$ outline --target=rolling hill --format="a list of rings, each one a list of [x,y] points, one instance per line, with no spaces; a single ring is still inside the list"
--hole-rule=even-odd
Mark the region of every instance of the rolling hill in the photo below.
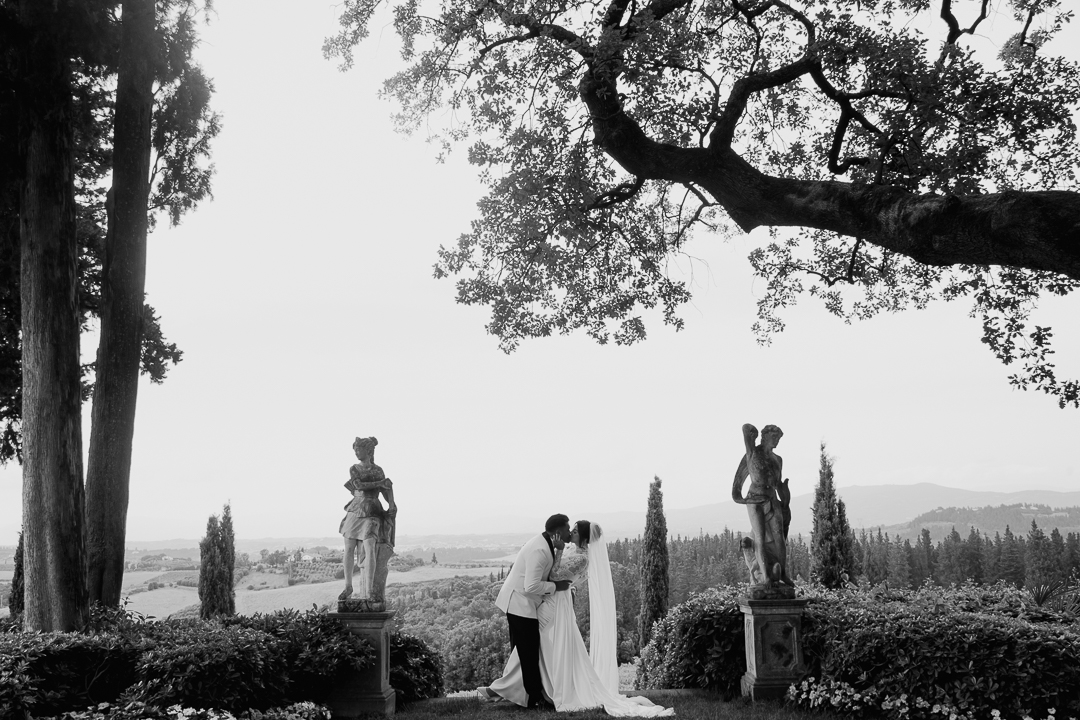
[[[907,485],[846,486],[838,488],[838,493],[845,503],[852,528],[894,528],[911,523],[917,516],[943,508],[980,508],[1007,505],[1043,505],[1056,509],[1080,506],[1080,491],[1068,492],[1029,490],[1010,492],[976,491],[946,487],[930,483]],[[490,521],[491,532],[483,535],[403,535],[398,537],[398,549],[405,552],[413,548],[461,547],[493,548],[518,546],[534,532],[536,518],[510,515]],[[669,534],[683,536],[721,532],[726,528],[738,531],[748,531],[746,509],[726,498],[727,488],[718,488],[717,495],[725,500],[689,508],[665,508]],[[605,512],[601,507],[576,515],[600,524],[611,538],[636,537],[644,532],[645,512],[644,503],[640,511]],[[342,543],[339,536],[236,539],[237,550],[255,555],[261,548],[336,547]],[[791,535],[809,535],[812,525],[813,492],[792,497],[792,514]],[[161,541],[130,541],[127,546],[150,550],[198,547],[198,540],[173,539]],[[1026,531],[1030,518],[1021,530]]]

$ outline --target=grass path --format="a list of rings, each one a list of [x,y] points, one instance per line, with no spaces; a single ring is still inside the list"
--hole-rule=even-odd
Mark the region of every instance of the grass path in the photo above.
[[[825,720],[832,716],[822,713],[810,713],[792,708],[780,701],[754,703],[741,698],[726,701],[716,694],[693,690],[663,690],[640,693],[659,705],[675,708],[675,717],[685,720]],[[509,703],[487,703],[471,698],[441,698],[419,702],[398,708],[397,715],[408,720],[434,720],[444,718],[495,720],[600,720],[610,718],[601,709],[570,713],[558,713],[546,711],[531,711]],[[382,716],[372,715],[371,720]]]

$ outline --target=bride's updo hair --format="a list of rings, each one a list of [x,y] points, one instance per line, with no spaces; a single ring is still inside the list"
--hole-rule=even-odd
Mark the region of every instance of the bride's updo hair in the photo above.
[[[579,535],[579,539],[577,544],[579,548],[583,548],[587,546],[591,539],[600,537],[601,530],[599,525],[593,525],[589,520],[580,520],[575,525]]]

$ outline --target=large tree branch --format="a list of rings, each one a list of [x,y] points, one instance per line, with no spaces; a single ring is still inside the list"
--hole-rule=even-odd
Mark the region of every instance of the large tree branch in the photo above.
[[[514,37],[509,40],[524,40],[542,36],[551,38],[584,58],[588,59],[593,56],[594,50],[585,39],[568,29],[560,25],[541,22],[531,15],[526,13],[513,13],[509,11],[500,3],[492,1],[490,5],[498,14],[503,23],[509,26],[524,29],[528,31],[527,35]]]
[[[957,19],[952,11],[952,0],[942,0],[940,16],[946,23],[949,29],[948,35],[946,41],[946,45],[950,45],[954,44],[962,34],[973,34],[981,22],[987,18],[988,12],[989,0],[982,0],[980,16],[967,28],[961,28]]]
[[[733,0],[733,6],[751,22],[753,18],[772,8],[777,8],[783,13],[791,16],[803,26],[807,36],[802,57],[773,71],[751,74],[741,78],[735,82],[722,112],[711,134],[710,145],[716,149],[728,148],[732,143],[737,125],[746,109],[750,96],[759,92],[787,84],[813,71],[819,65],[815,56],[816,34],[815,26],[805,15],[779,0],[769,0],[754,8],[743,7],[737,0]]]
[[[706,190],[745,232],[759,226],[797,226],[825,230],[855,237],[930,265],[978,264],[1011,266],[1055,272],[1080,280],[1080,193],[1066,191],[1014,192],[956,197],[914,193],[900,188],[864,186],[841,182],[801,180],[769,176],[757,170],[728,147],[684,148],[653,141],[623,110],[612,82],[588,70],[578,88],[591,113],[595,142],[628,173],[640,177],[696,185]]]

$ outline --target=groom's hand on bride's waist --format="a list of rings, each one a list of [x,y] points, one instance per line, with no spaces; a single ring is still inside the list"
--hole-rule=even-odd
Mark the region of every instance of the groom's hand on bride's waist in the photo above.
[[[565,591],[570,589],[571,585],[571,580],[559,580],[554,582],[556,588],[556,592]]]

